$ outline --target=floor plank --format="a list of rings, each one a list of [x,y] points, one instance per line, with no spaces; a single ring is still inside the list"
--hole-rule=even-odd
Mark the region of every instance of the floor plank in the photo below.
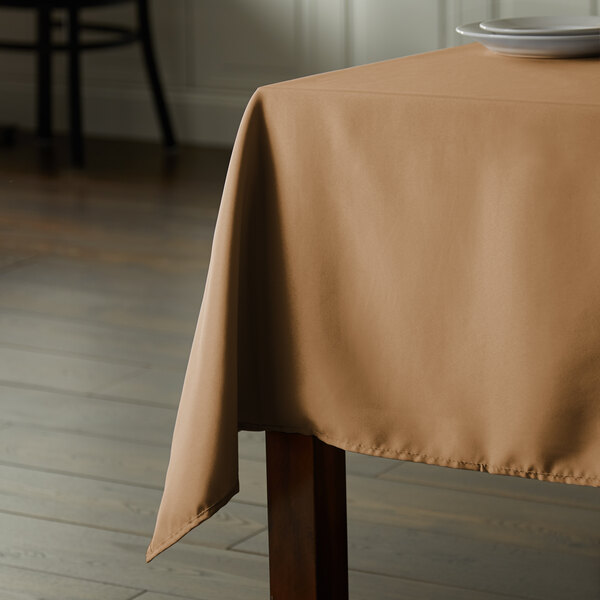
[[[171,303],[162,298],[126,299],[96,291],[83,289],[65,289],[52,285],[29,281],[10,281],[3,276],[0,298],[0,307],[15,310],[26,310],[30,313],[83,321],[95,324],[106,324],[119,327],[135,328],[162,333],[170,333],[189,335],[198,314],[202,296],[201,292],[195,293],[186,305]],[[206,270],[198,270],[197,277],[204,282]]]
[[[0,381],[17,383],[24,382],[34,385],[83,393],[96,391],[111,383],[140,372],[142,368],[121,363],[79,358],[75,356],[52,354],[36,351],[0,346]]]
[[[111,440],[79,434],[48,429],[34,428],[19,424],[9,425],[3,429],[0,438],[0,458],[5,464],[26,466],[60,473],[82,475],[98,479],[149,487],[157,489],[162,489],[168,460],[168,448],[119,440]]]
[[[180,370],[152,367],[139,371],[132,376],[108,384],[99,388],[96,393],[99,397],[118,398],[142,403],[175,408],[178,406],[185,374],[185,363]]]
[[[192,334],[184,336],[165,332],[159,335],[141,330],[54,318],[20,311],[0,309],[0,345],[67,354],[75,354],[83,358],[88,358],[113,361],[121,361],[181,369],[185,367],[191,346]]]
[[[160,213],[169,217],[169,222],[157,218],[157,209],[133,210],[121,206],[119,211],[110,211],[89,210],[84,214],[58,210],[41,215],[24,207],[18,207],[5,208],[0,215],[0,230],[3,234],[0,244],[8,258],[19,259],[33,255],[32,251],[67,258],[72,257],[101,260],[114,263],[126,261],[177,269],[186,268],[207,260],[216,214],[216,207],[210,211],[181,214],[177,211],[163,208]],[[176,239],[169,239],[174,228],[178,231]],[[161,240],[167,243],[165,248],[156,242]]]
[[[81,395],[76,393],[60,392],[4,385],[0,384],[0,424],[17,424],[82,434],[169,447],[175,422],[176,410],[171,408],[114,401]]]
[[[498,594],[467,589],[461,586],[453,587],[426,582],[416,581],[410,578],[389,577],[371,573],[365,573],[350,569],[349,576],[350,600],[496,600],[507,600],[507,596],[503,594]],[[509,598],[516,598],[514,595]]]
[[[433,531],[502,543],[516,543],[535,548],[552,547],[578,555],[597,552],[600,527],[600,513],[577,508],[557,510],[553,505],[500,497],[475,495],[464,492],[354,476],[348,477],[348,513],[351,518],[367,515],[377,523]],[[168,458],[168,448],[117,440],[108,443],[103,439],[84,435],[29,427],[16,424],[7,426],[0,437],[0,456],[9,465],[51,470],[57,473],[80,475],[105,481],[137,485],[161,490]],[[240,464],[240,493],[235,497],[241,502],[264,505],[266,501],[265,468],[262,462],[242,460]]]
[[[140,596],[139,595],[139,600],[191,600],[182,596],[175,596],[158,593],[150,592],[146,592]],[[134,599],[138,600],[138,598]]]
[[[349,476],[347,480],[348,494],[348,513],[357,519],[404,529],[418,529],[432,533],[438,532],[449,536],[464,537],[490,543],[491,547],[497,543],[516,544],[533,549],[600,557],[600,512],[581,508],[556,506],[512,497],[472,494],[467,491],[437,488],[399,482],[395,488],[388,488],[385,480]]]
[[[61,170],[61,145],[56,160],[37,168],[33,144],[0,151],[0,461],[0,600],[59,598],[126,600],[144,590],[142,600],[265,598],[267,593],[266,557],[246,552],[264,552],[266,491],[263,434],[247,432],[240,433],[240,492],[227,506],[146,567],[143,562],[163,484],[175,412],[206,276],[210,247],[228,155],[226,151],[183,148],[177,161],[165,163],[157,145],[90,141],[86,171]],[[596,592],[590,561],[598,561],[599,490],[384,460],[347,453],[353,600],[493,600],[562,594],[570,600]],[[94,580],[79,593],[79,581]]]
[[[352,600],[506,600],[507,596],[458,588],[453,588],[427,583],[349,570],[350,596]],[[140,596],[140,600],[181,600],[181,597],[146,592]]]
[[[0,271],[4,271],[19,264],[35,255],[32,251],[21,251],[5,250],[0,247]]]
[[[122,484],[5,465],[0,465],[0,512],[30,516],[43,519],[144,536],[149,540],[153,531],[162,491]],[[265,529],[267,522],[266,507],[234,502],[230,503],[210,519],[195,529],[183,539],[182,543],[225,549]]]
[[[78,291],[99,292],[105,295],[141,302],[149,298],[159,299],[165,302],[188,305],[191,298],[199,296],[204,286],[204,279],[193,276],[195,271],[199,271],[200,267],[191,267],[180,273],[178,261],[168,261],[163,265],[149,265],[126,261],[116,262],[39,255],[35,260],[26,261],[19,269],[12,269],[3,274],[3,280],[7,282],[33,282],[51,287]]]
[[[600,558],[600,517],[597,511],[575,508],[556,507],[551,504],[543,504],[512,498],[472,495],[464,491],[437,489],[423,486],[400,483],[390,486],[388,481],[351,475],[347,476],[349,520],[358,519],[387,527],[392,538],[402,536],[405,529],[418,530],[488,542],[491,552],[496,543],[514,544],[537,550],[547,549],[552,551]],[[265,476],[263,462],[243,461],[240,466],[240,493],[236,496],[240,501],[260,504],[265,503]]]
[[[79,578],[67,577],[28,569],[16,568],[0,564],[0,597],[4,600],[130,600],[142,591],[127,587],[117,586]]]
[[[8,424],[0,431],[0,463],[10,466],[22,466],[55,473],[79,476],[105,481],[134,485],[162,491],[169,455],[169,447],[98,437],[19,424]],[[242,459],[240,463],[240,478],[242,491],[236,497],[239,501],[266,506],[266,473],[264,463]]]
[[[145,565],[143,558],[148,542],[147,537],[87,528],[68,524],[52,522],[0,513],[0,565],[27,568],[70,577],[77,577],[157,592],[186,596],[195,600],[213,600],[217,597],[224,600],[264,600],[268,588],[267,561],[264,557],[190,545],[176,545],[158,561]]]
[[[535,600],[589,600],[600,596],[600,583],[598,579],[598,563],[600,556],[579,556],[551,551],[546,548],[534,549],[512,544],[484,542],[477,539],[446,535],[405,528],[395,536],[389,536],[389,526],[354,519],[348,523],[349,545],[349,565],[351,569],[434,583],[444,586],[461,587],[468,590],[507,595]],[[263,532],[234,547],[238,550],[268,556],[268,533]],[[577,581],[577,588],[573,589],[572,580]]]
[[[600,489],[585,486],[571,485],[533,480],[465,470],[442,467],[420,463],[404,462],[382,474],[382,478],[395,481],[459,490],[473,493],[525,499],[538,502],[585,508],[600,511]]]
[[[392,468],[398,466],[398,461],[382,457],[369,456],[353,452],[346,452],[346,464],[347,472],[350,473],[367,477],[376,477],[382,475]]]

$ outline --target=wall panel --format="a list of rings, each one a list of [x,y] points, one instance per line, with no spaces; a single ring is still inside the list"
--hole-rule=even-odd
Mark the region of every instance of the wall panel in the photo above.
[[[598,14],[600,0],[153,0],[151,5],[155,24],[157,49],[170,103],[180,137],[184,141],[225,145],[231,144],[245,104],[257,86],[274,81],[465,43],[453,30],[458,24],[495,17],[541,14]],[[85,131],[98,135],[135,137],[155,139],[158,134],[138,47],[88,55],[84,62]],[[0,53],[0,124],[14,123],[27,128],[33,128],[34,104],[34,61],[32,56]],[[33,18],[24,11],[0,9],[0,36],[25,39],[34,35]],[[57,127],[64,128],[66,121],[64,62],[63,58],[55,60],[55,112]],[[88,20],[133,23],[131,6],[87,11]]]
[[[361,64],[403,55],[433,50],[444,45],[441,38],[442,24],[445,14],[436,0],[350,0],[349,5],[349,23],[350,63]]]
[[[500,17],[528,16],[542,15],[587,15],[594,14],[596,7],[596,2],[588,0],[496,0],[498,7],[498,12]]]
[[[302,42],[303,8],[302,0],[221,0],[217,2],[210,0],[197,0],[191,4],[190,26],[192,31],[190,48],[194,61],[192,86],[197,87],[242,90],[248,90],[259,85],[295,76],[303,71],[301,40]]]

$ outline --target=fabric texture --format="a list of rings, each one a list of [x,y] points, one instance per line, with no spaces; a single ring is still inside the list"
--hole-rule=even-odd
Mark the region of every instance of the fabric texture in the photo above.
[[[251,99],[239,129],[220,208],[207,283],[179,407],[165,489],[147,559],[151,559],[225,504],[238,490],[237,429],[285,431],[313,435],[334,446],[366,454],[573,484],[600,486],[600,64],[597,59],[547,60],[502,57],[475,44],[308,77],[260,88]]]

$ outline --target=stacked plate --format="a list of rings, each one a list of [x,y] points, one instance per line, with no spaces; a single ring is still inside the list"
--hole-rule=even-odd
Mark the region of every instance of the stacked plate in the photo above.
[[[468,24],[457,27],[456,31],[481,43],[494,52],[513,56],[547,58],[570,58],[600,56],[600,16],[585,16],[583,17],[529,17],[493,20]]]

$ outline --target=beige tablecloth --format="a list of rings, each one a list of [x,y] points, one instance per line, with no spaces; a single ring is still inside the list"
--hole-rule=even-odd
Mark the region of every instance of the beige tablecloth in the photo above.
[[[147,559],[151,559],[225,504],[238,490],[237,429],[275,430],[315,435],[329,444],[361,453],[551,481],[600,486],[600,61],[502,58],[476,44],[309,77],[260,88],[249,103],[235,144],[217,225],[208,280],[181,399],[162,504]]]

